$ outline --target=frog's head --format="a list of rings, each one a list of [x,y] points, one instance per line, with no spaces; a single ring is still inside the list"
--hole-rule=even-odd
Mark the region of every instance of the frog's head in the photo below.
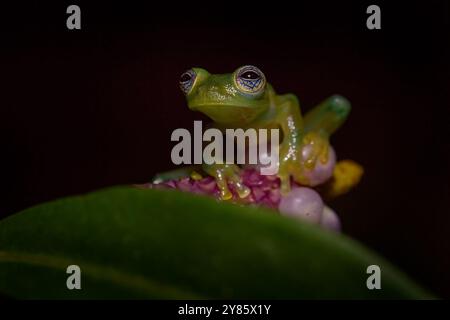
[[[230,124],[235,125],[251,123],[256,117],[269,108],[270,102],[269,86],[266,82],[264,74],[257,68],[253,66],[244,66],[239,68],[234,72],[230,74],[220,74],[214,75],[203,69],[199,68],[193,68],[182,74],[180,81],[180,87],[185,94],[190,109],[204,113],[214,121],[220,124]]]

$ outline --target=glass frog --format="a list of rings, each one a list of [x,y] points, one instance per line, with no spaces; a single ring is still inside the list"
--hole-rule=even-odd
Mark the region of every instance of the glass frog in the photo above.
[[[183,73],[180,79],[180,87],[186,97],[188,106],[191,110],[202,112],[214,121],[213,126],[220,129],[231,128],[280,129],[282,138],[279,149],[279,157],[278,174],[281,184],[280,188],[283,195],[289,194],[292,179],[299,185],[312,186],[316,184],[308,173],[316,167],[327,163],[332,152],[329,142],[329,138],[345,121],[350,111],[350,104],[343,96],[335,95],[330,97],[302,116],[298,100],[294,94],[277,94],[273,87],[268,83],[265,76],[261,70],[254,66],[246,65],[239,68],[232,73],[224,74],[211,74],[203,68],[193,68]],[[242,183],[239,173],[241,168],[234,164],[204,164],[202,168],[204,172],[215,178],[222,199],[226,200],[232,197],[228,184],[232,185],[242,199],[247,197],[250,192],[249,188]]]

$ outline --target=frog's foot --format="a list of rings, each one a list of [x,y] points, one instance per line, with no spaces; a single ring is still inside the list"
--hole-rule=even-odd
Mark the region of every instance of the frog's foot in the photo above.
[[[315,168],[317,161],[319,161],[323,164],[327,163],[329,159],[329,144],[328,140],[325,135],[320,133],[316,131],[312,131],[307,133],[303,138],[302,153],[302,164],[307,170],[311,170]]]
[[[233,196],[228,186],[228,183],[232,185],[238,194],[239,198],[245,198],[250,194],[251,190],[247,186],[242,183],[239,172],[240,170],[238,166],[231,164],[224,164],[220,165],[216,165],[210,166],[206,169],[207,173],[214,177],[218,186],[220,194],[220,198],[223,200],[230,200]]]
[[[283,196],[287,195],[291,189],[291,175],[295,181],[306,186],[308,181],[302,172],[301,163],[302,155],[299,148],[298,148],[293,145],[288,145],[287,147],[283,146],[280,150],[280,162],[279,167],[278,176],[280,180],[280,191]]]
[[[303,137],[302,142],[299,146],[295,144],[288,144],[280,149],[280,166],[278,175],[281,182],[281,194],[286,195],[290,190],[290,177],[292,176],[295,182],[304,186],[314,186],[317,182],[310,180],[312,170],[314,170],[319,163],[323,165],[327,164],[330,159],[330,146],[327,137],[319,132],[313,131],[308,133]]]

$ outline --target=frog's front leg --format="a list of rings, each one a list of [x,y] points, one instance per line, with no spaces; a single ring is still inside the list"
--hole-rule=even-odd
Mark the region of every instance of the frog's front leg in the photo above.
[[[303,123],[297,98],[291,94],[277,96],[277,112],[276,119],[283,133],[283,140],[280,147],[279,154],[279,166],[278,177],[280,178],[281,186],[281,193],[285,195],[290,191],[290,179],[292,175],[295,181],[303,184],[307,181],[305,176],[303,175],[301,165],[302,158],[301,149],[304,135],[303,128]]]
[[[228,187],[228,183],[232,184],[238,194],[240,198],[245,198],[250,194],[251,190],[246,186],[242,183],[239,172],[240,172],[240,168],[234,164],[219,164],[203,164],[202,168],[206,173],[215,178],[220,194],[221,200],[228,200],[232,198],[232,194]]]
[[[290,176],[292,176],[297,183],[308,186],[311,184],[307,177],[306,171],[314,169],[319,160],[323,165],[329,161],[329,136],[340,127],[347,117],[350,110],[350,104],[346,99],[340,96],[332,96],[306,114],[303,120],[300,114],[300,110],[298,102],[294,95],[284,95],[279,97],[279,105],[277,117],[279,123],[283,131],[284,137],[280,150],[280,160],[279,175],[281,182],[281,190],[284,195],[290,190]]]

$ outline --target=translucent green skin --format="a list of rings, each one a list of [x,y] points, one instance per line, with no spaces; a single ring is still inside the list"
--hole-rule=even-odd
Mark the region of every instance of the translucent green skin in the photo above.
[[[239,87],[235,80],[235,73],[214,75],[201,68],[193,68],[196,74],[196,79],[191,89],[186,95],[188,105],[191,110],[202,112],[214,121],[214,126],[220,129],[229,128],[263,128],[267,129],[280,128],[283,139],[280,146],[280,159],[278,175],[281,181],[281,190],[284,195],[290,190],[290,177],[302,185],[308,185],[308,181],[304,176],[305,170],[312,170],[317,161],[327,162],[330,135],[342,125],[350,111],[350,103],[343,97],[335,95],[324,101],[302,117],[297,97],[292,94],[277,95],[272,86],[268,82],[256,96],[247,93]],[[249,192],[248,188],[241,184],[239,176],[239,167],[231,164],[214,164],[212,165],[203,165],[202,169],[208,174],[216,178],[223,199],[229,199],[231,195],[226,183],[233,183],[241,197],[246,197]],[[313,152],[305,159],[300,152],[305,144],[311,144]]]

